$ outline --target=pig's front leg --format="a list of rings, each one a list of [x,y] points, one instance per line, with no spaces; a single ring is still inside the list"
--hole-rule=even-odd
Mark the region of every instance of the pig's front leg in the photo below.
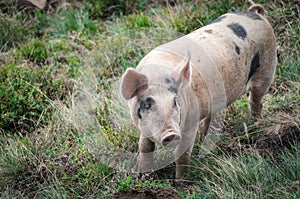
[[[176,180],[183,180],[189,178],[190,168],[190,164],[191,154],[193,149],[195,138],[196,132],[197,134],[198,125],[195,125],[194,128],[192,128],[187,131],[183,131],[182,140],[182,141],[178,146],[176,149],[175,153],[176,163]]]
[[[190,147],[187,151],[182,154],[181,155],[176,161],[176,180],[184,180],[189,178],[190,169],[190,165],[191,151],[192,151],[191,148],[193,147]]]
[[[139,141],[139,149],[138,168],[138,172],[141,173],[149,172],[153,170],[153,153],[155,149],[155,143],[150,140],[151,139],[145,138],[140,138]]]

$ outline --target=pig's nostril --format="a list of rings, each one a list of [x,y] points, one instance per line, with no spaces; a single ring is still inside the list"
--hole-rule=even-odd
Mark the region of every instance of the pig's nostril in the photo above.
[[[163,139],[162,144],[163,146],[167,146],[168,144],[172,142],[175,137],[175,135],[171,135],[167,136]]]

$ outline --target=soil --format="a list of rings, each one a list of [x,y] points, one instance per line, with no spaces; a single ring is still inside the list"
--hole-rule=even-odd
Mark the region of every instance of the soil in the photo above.
[[[165,199],[169,198],[176,199],[182,199],[173,189],[169,188],[166,188],[162,189],[138,189],[127,191],[123,191],[115,193],[112,197],[108,198],[111,199]]]

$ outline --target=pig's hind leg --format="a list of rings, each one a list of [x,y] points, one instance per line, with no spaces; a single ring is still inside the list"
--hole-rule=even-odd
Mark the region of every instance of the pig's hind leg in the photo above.
[[[256,117],[260,117],[261,115],[262,108],[263,104],[263,96],[268,92],[271,85],[273,81],[273,77],[275,72],[276,64],[276,53],[274,52],[269,51],[269,52],[264,53],[260,56],[258,53],[253,57],[251,65],[251,68],[247,85],[247,90],[251,92],[250,93],[248,100],[250,104],[250,112],[252,116]]]

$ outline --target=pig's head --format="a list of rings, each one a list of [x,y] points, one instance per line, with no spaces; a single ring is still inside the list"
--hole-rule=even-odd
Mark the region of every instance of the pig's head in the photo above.
[[[155,142],[164,146],[173,146],[179,144],[181,140],[180,121],[181,121],[180,114],[181,113],[180,100],[178,95],[183,87],[187,85],[191,77],[191,69],[188,57],[178,64],[173,67],[168,66],[144,65],[138,68],[139,69],[128,68],[123,76],[121,84],[121,93],[124,98],[130,102],[131,115],[135,123],[141,132],[141,137],[146,137]]]

